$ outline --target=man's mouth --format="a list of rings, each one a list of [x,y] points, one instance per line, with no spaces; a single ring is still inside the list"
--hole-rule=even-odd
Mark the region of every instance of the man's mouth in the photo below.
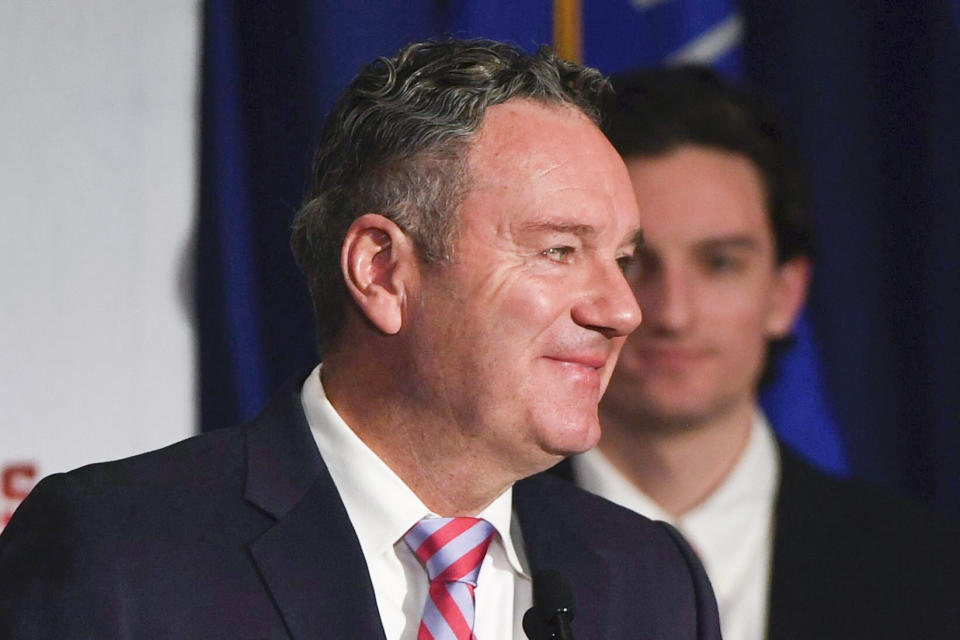
[[[576,354],[565,354],[553,356],[546,356],[547,360],[553,362],[575,379],[580,380],[593,386],[600,384],[601,372],[607,363],[607,358],[603,355],[591,353],[578,353]]]
[[[646,347],[636,350],[636,355],[641,364],[654,367],[668,369],[680,369],[693,366],[702,361],[710,354],[706,348],[694,347],[660,346],[655,347]]]

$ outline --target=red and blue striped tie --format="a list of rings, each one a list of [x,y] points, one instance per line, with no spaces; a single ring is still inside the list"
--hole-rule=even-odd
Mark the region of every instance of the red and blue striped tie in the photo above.
[[[417,640],[477,640],[473,634],[475,603],[474,591],[481,564],[485,556],[495,530],[489,522],[478,518],[459,517],[455,518],[425,518],[412,527],[404,536],[404,541],[425,566],[429,577],[429,596],[426,602],[418,633]]]

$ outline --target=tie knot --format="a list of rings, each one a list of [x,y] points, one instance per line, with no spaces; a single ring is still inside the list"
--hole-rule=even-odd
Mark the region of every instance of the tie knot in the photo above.
[[[494,530],[493,525],[482,519],[466,517],[455,518],[425,518],[413,526],[404,536],[404,541],[422,563],[426,569],[431,582],[464,582],[475,586],[480,567],[491,541]]]

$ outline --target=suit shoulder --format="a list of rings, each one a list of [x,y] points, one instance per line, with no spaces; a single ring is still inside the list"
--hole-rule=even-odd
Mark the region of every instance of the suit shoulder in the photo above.
[[[594,521],[609,521],[629,529],[638,528],[659,535],[662,522],[654,521],[643,515],[626,508],[598,495],[581,488],[575,482],[569,457],[548,470],[529,479],[542,485],[542,490],[559,495],[576,507],[576,512],[585,516],[579,519],[585,527],[590,528]]]
[[[960,537],[955,528],[922,507],[848,480],[830,477],[785,450],[783,457],[780,491],[777,498],[770,613],[771,637],[794,633],[797,628],[813,633],[811,621],[827,619],[840,620],[831,637],[868,636],[941,638],[950,636],[960,622],[960,610],[955,606],[960,596],[960,553],[956,542]]]
[[[656,539],[671,546],[670,537],[665,534],[662,524],[587,491],[546,471],[526,479],[518,483],[515,488],[522,498],[539,500],[544,507],[550,507],[563,514],[566,524],[576,533],[594,538],[599,545],[607,546],[611,549],[623,548],[633,551],[638,540]],[[595,536],[597,529],[602,528],[603,536]]]
[[[110,487],[127,486],[138,486],[145,487],[183,483],[193,484],[230,481],[241,476],[244,459],[245,424],[197,435],[155,450],[112,461],[93,463],[53,477],[52,481],[56,484],[63,483],[74,486],[79,491],[99,492]]]
[[[549,566],[556,561],[556,549],[581,549],[609,571],[611,590],[607,604],[611,620],[634,621],[619,628],[618,633],[646,629],[651,637],[719,639],[719,623],[713,593],[699,560],[679,534],[665,523],[657,522],[588,492],[552,474],[544,473],[515,484],[514,498],[522,520],[537,517],[544,522],[537,530],[549,529],[549,535],[539,534],[536,542],[549,547],[546,552],[531,545],[527,551],[540,559],[539,566]],[[526,539],[528,529],[526,525],[522,528]],[[637,602],[644,602],[644,607],[638,609]],[[567,537],[562,543],[554,538]]]
[[[852,545],[878,546],[893,549],[907,544],[914,545],[926,540],[928,544],[946,544],[959,535],[956,527],[921,505],[883,492],[853,480],[835,477],[817,469],[788,450],[783,450],[781,479],[777,502],[777,521],[782,525],[794,526],[812,534],[818,531],[825,537],[830,537],[836,543],[849,539]]]
[[[227,497],[241,496],[244,476],[244,442],[242,426],[196,436],[157,450],[113,461],[90,464],[68,472],[54,474],[41,480],[16,510],[0,538],[9,546],[23,534],[28,538],[42,533],[51,545],[58,545],[58,535],[69,536],[72,548],[82,544],[108,549],[112,538],[135,524],[161,531],[177,520],[189,520],[185,514],[199,505],[207,505],[207,513],[216,505],[228,503]]]

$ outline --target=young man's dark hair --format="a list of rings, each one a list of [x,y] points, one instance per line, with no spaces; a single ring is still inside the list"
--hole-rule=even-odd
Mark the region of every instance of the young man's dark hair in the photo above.
[[[746,156],[759,171],[766,193],[767,209],[772,225],[778,261],[782,263],[796,256],[812,256],[814,247],[802,177],[795,158],[785,149],[782,129],[765,107],[752,95],[725,80],[708,66],[685,65],[639,71],[611,77],[617,95],[605,119],[605,132],[623,158],[634,156],[650,157],[664,155],[684,145],[703,146]]]
[[[800,256],[813,260],[814,244],[802,174],[796,160],[785,147],[782,129],[770,112],[751,94],[725,80],[711,68],[699,65],[677,66],[642,70],[611,77],[617,95],[604,119],[604,129],[613,145],[624,158],[664,156],[683,146],[705,147],[741,155],[749,159],[757,170],[762,182],[779,264]],[[761,387],[770,381],[780,355],[792,345],[792,337],[770,340],[765,366],[760,379]]]

